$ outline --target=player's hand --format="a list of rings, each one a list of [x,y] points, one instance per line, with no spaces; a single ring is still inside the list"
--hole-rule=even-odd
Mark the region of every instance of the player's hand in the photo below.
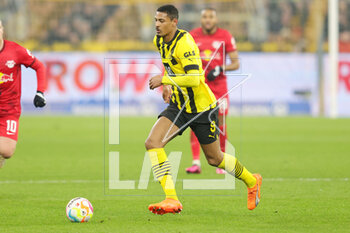
[[[152,91],[153,89],[157,88],[162,85],[162,76],[160,75],[155,75],[157,76],[152,77],[149,82],[149,86]]]
[[[219,76],[222,71],[223,73],[223,68],[221,66],[217,66],[209,72],[207,76],[207,78],[209,81],[213,81],[214,80]]]
[[[35,94],[34,100],[33,102],[35,107],[39,107],[41,108],[45,106],[46,104],[46,100],[43,93],[39,91],[37,91],[36,96]]]
[[[171,87],[170,85],[163,85],[163,94],[162,92],[163,99],[165,103],[170,103],[171,96],[172,92]]]

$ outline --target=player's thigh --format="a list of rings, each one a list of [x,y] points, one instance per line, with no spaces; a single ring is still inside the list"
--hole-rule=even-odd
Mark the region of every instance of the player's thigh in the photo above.
[[[198,115],[193,119],[191,119],[192,123],[191,121],[190,127],[196,136],[200,144],[210,144],[214,142],[219,138],[218,121],[218,109],[216,108],[205,112],[203,112]]]
[[[221,154],[219,139],[218,141],[219,132],[217,128],[217,121],[213,121],[209,124],[198,124],[191,126],[192,129],[197,137],[200,144],[208,162],[210,165],[217,166],[222,160],[222,152]]]
[[[161,148],[163,147],[173,138],[179,133],[179,128],[170,120],[167,117],[161,116],[156,122],[153,126],[145,143],[146,150],[147,149],[157,148]]]
[[[9,115],[5,116],[0,116],[0,139],[1,137],[0,144],[0,154],[5,157],[10,157],[13,155],[16,148],[17,140],[18,136],[18,132],[19,116]]]
[[[190,126],[193,131],[198,139],[200,144],[209,164],[215,166],[217,166],[222,160],[222,153],[220,149],[219,137],[218,122],[218,109],[212,110],[202,114],[202,116],[200,117]]]
[[[16,141],[17,141],[18,136],[19,122],[19,116],[13,115],[7,115],[5,116],[0,116],[0,137],[4,137],[12,139]]]
[[[14,154],[16,147],[17,142],[14,140],[6,137],[0,136],[0,155],[5,156],[3,157],[10,158]]]

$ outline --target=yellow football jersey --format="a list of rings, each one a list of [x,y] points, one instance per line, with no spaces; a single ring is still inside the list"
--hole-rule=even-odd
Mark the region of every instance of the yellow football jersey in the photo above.
[[[215,107],[216,98],[208,86],[205,82],[205,79],[199,50],[192,36],[185,30],[178,29],[173,39],[167,43],[163,42],[163,38],[156,35],[153,41],[157,47],[161,57],[165,70],[163,78],[163,84],[171,84],[173,93],[171,99],[171,104],[175,104],[180,110],[185,104],[185,111],[188,113],[197,113],[209,110]],[[199,86],[188,86],[185,78],[194,79],[196,78],[199,77]],[[184,77],[184,82],[177,82],[173,81],[178,77]],[[192,75],[185,76],[189,71]],[[194,76],[194,71],[196,71]]]

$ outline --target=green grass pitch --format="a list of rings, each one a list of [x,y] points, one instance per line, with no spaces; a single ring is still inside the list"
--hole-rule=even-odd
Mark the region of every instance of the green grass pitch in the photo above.
[[[200,175],[188,175],[183,171],[191,162],[188,130],[183,136],[177,138],[166,147],[166,151],[183,151],[182,158],[178,175],[177,189],[184,207],[183,212],[178,215],[155,216],[147,210],[148,204],[162,200],[162,190],[156,182],[150,181],[148,190],[110,190],[104,179],[108,179],[107,154],[109,150],[119,151],[121,168],[120,180],[139,180],[144,153],[144,141],[156,118],[120,118],[120,145],[104,147],[104,119],[85,117],[21,117],[19,141],[16,153],[0,171],[0,232],[172,232],[349,232],[350,220],[350,181],[350,119],[330,119],[299,117],[293,118],[228,118],[229,141],[235,146],[238,158],[251,172],[259,172],[263,175],[262,200],[257,209],[250,211],[246,208],[246,188],[240,181],[236,181],[236,190],[182,190],[182,179],[217,179],[223,177],[215,174],[215,169],[207,165],[202,155],[203,173]],[[82,224],[70,223],[65,216],[65,207],[69,200],[78,196],[89,198],[94,207],[94,215],[91,222]]]

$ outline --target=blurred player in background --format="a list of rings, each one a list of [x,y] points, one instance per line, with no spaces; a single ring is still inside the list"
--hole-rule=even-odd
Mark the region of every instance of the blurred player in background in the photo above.
[[[227,136],[227,131],[225,119],[228,113],[229,101],[229,95],[224,96],[227,92],[227,82],[225,72],[239,69],[240,65],[238,57],[238,52],[236,46],[234,37],[227,31],[218,27],[217,25],[218,21],[215,8],[204,8],[201,13],[201,27],[194,29],[190,32],[196,42],[199,49],[202,60],[203,68],[205,71],[206,82],[214,94],[219,103],[219,127],[221,132],[220,135],[220,146],[222,151],[225,152]],[[187,173],[201,173],[200,154],[200,143],[192,130],[190,136],[192,153],[193,159],[192,166],[186,169]],[[230,59],[232,63],[225,65],[226,54]],[[221,174],[225,173],[224,169],[217,168],[216,173]]]
[[[170,104],[158,117],[145,142],[145,146],[151,161],[153,172],[155,176],[161,185],[167,198],[161,202],[149,205],[148,209],[156,214],[178,213],[182,210],[182,206],[177,196],[171,173],[171,165],[168,159],[164,148],[166,144],[178,135],[181,135],[188,126],[194,131],[200,143],[207,160],[210,165],[224,169],[230,174],[244,182],[248,189],[248,199],[247,203],[248,209],[252,210],[258,205],[260,198],[260,191],[262,179],[259,174],[252,174],[233,156],[221,151],[218,139],[218,130],[216,126],[218,122],[218,111],[215,96],[205,82],[199,50],[195,42],[190,33],[177,28],[178,18],[178,10],[172,5],[166,5],[158,8],[155,17],[156,35],[154,38],[154,43],[160,54],[165,70],[164,75],[157,75],[151,78],[149,82],[149,86],[152,90],[163,85],[163,99]]]
[[[43,94],[46,86],[45,79],[45,68],[43,64],[30,53],[30,51],[15,43],[4,39],[4,30],[1,19],[0,21],[0,168],[4,165],[5,159],[8,159],[12,157],[15,151],[18,137],[18,125],[21,112],[21,65],[35,69],[37,76],[37,91],[34,100],[35,107],[45,107],[46,101]]]

